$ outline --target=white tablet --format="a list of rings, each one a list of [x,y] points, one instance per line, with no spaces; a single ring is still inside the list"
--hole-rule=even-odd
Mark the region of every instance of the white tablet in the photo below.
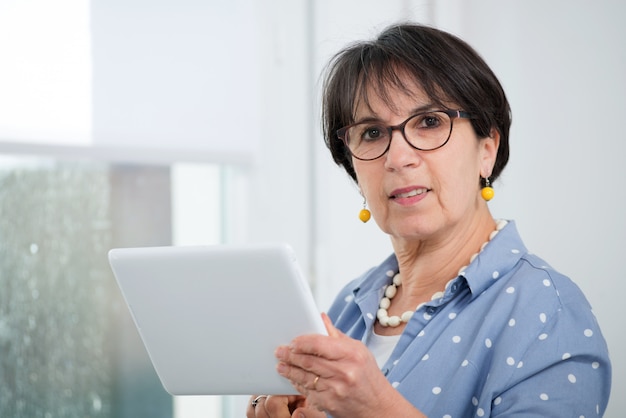
[[[298,335],[313,333],[327,334],[308,284],[301,272],[292,249],[287,244],[259,244],[242,246],[222,246],[158,247],[114,249],[109,252],[109,262],[154,367],[164,387],[170,394],[179,395],[292,394],[296,392],[289,382],[277,373],[274,352],[277,346],[287,344]]]

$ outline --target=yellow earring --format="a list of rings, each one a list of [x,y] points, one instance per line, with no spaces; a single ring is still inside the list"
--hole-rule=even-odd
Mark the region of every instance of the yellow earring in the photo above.
[[[490,181],[488,177],[483,180],[485,184],[481,191],[481,195],[482,197],[485,201],[489,201],[494,197],[495,193],[494,189],[490,186]]]
[[[359,219],[364,223],[368,222],[369,221],[371,217],[371,213],[366,207],[366,201],[364,197],[363,207],[359,213]]]

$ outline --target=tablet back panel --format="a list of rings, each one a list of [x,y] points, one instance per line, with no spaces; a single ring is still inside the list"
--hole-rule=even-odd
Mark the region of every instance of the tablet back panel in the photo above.
[[[275,371],[276,361],[273,352],[278,345],[287,344],[297,335],[312,333],[326,333],[307,282],[301,273],[291,248],[284,244],[262,244],[242,246],[161,247],[114,249],[109,252],[109,260],[116,279],[155,369],[165,389],[174,395],[275,394],[295,394],[294,388]]]

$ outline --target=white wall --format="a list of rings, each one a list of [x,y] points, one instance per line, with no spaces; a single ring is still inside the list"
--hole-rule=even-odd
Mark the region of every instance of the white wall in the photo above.
[[[260,149],[258,92],[262,83],[260,62],[264,59],[257,52],[256,43],[258,30],[255,10],[257,2],[250,0],[233,0],[226,2],[195,0],[162,1],[140,0],[91,1],[91,28],[93,72],[92,79],[93,105],[93,144],[130,148],[129,153],[138,153],[131,148],[152,148],[168,153],[185,151],[189,154],[210,153],[223,159],[238,155],[253,155]]]
[[[0,138],[4,141],[29,141],[44,143],[83,145],[89,142],[91,125],[90,56],[91,49],[89,34],[89,2],[81,0],[66,0],[55,2],[32,0],[19,2],[0,0]]]

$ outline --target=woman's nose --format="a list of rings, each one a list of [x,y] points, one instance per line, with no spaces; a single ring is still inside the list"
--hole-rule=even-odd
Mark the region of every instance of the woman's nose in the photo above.
[[[391,135],[391,139],[388,150],[384,157],[385,159],[385,168],[392,170],[397,170],[406,167],[419,164],[421,160],[419,153],[419,151],[412,147],[405,138],[403,133],[399,130],[394,130]]]

